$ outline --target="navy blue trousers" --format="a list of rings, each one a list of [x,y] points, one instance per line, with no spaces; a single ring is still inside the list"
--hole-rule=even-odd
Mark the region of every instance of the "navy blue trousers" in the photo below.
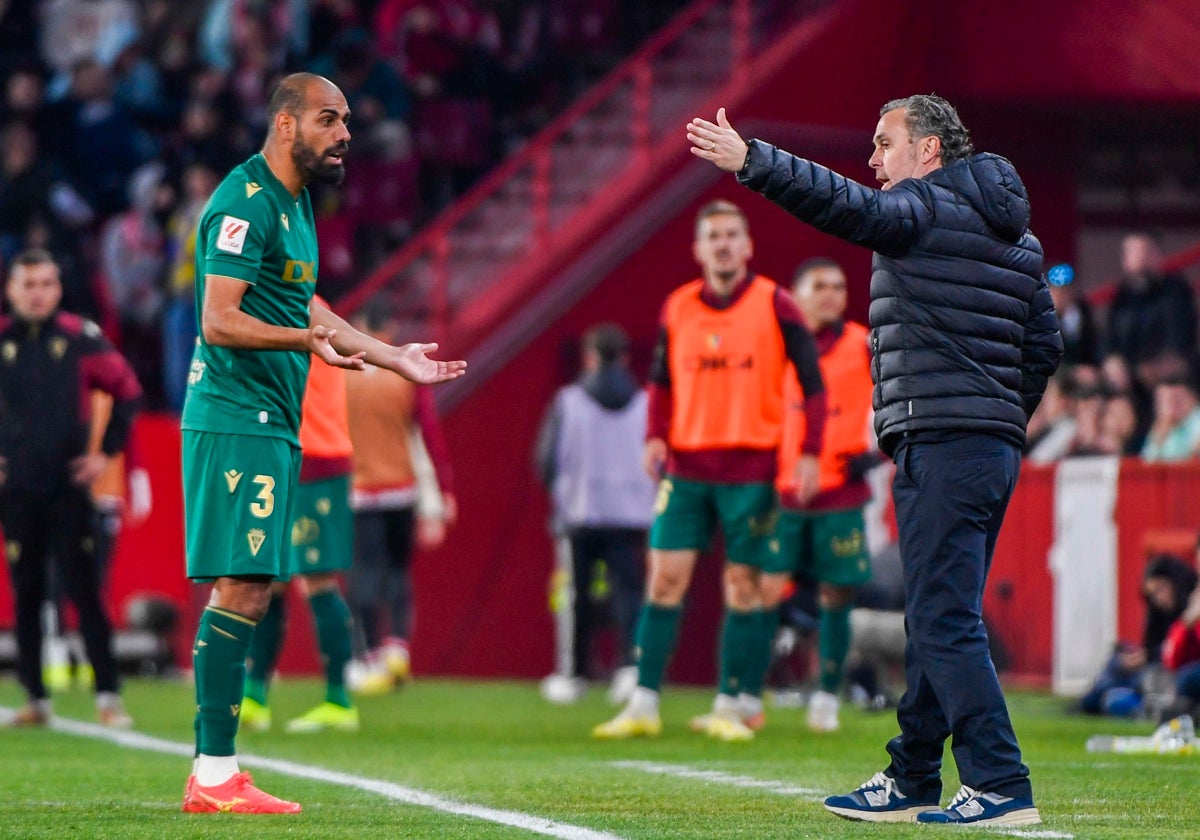
[[[941,791],[941,768],[944,744],[948,736],[962,783],[976,789],[1016,797],[1032,798],[1032,790],[991,657],[982,616],[983,591],[1001,524],[1018,476],[1021,452],[1013,443],[991,435],[969,433],[947,439],[922,440],[920,436],[904,438],[897,452],[893,490],[906,592],[906,691],[896,711],[901,733],[886,746],[892,760],[888,771],[905,794],[918,796]]]

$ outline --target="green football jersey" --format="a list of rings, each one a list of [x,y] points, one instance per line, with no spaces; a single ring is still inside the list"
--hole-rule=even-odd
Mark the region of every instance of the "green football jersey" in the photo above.
[[[295,199],[272,173],[263,156],[258,153],[227,175],[209,200],[198,223],[196,246],[196,296],[198,317],[202,311],[207,275],[233,277],[248,284],[240,310],[269,324],[297,328],[309,327],[309,304],[315,290],[318,270],[318,246],[311,202],[306,189]],[[182,416],[182,428],[186,430],[282,437],[297,445],[302,403],[309,366],[309,353],[300,351],[230,349],[205,343],[202,328],[189,373],[187,394]]]

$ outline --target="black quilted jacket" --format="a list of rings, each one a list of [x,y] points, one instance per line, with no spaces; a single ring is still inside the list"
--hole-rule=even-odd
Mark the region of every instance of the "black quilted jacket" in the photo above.
[[[1026,190],[1010,161],[996,155],[980,154],[920,177],[899,181],[886,191],[864,186],[821,166],[758,141],[751,141],[749,159],[737,178],[800,219],[825,232],[873,250],[870,315],[873,362],[875,426],[882,450],[892,455],[903,431],[964,430],[994,434],[1024,445],[1026,425],[1063,353],[1058,321],[1042,271],[1042,248],[1028,229],[1030,213]]]

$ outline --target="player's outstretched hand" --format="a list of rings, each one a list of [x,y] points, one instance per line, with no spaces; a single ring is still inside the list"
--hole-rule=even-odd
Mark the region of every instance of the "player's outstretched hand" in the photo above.
[[[355,370],[365,370],[364,352],[360,352],[349,356],[343,356],[332,346],[331,341],[336,334],[336,330],[322,325],[317,325],[309,329],[306,343],[310,351],[328,365]]]
[[[725,108],[720,108],[717,112],[715,123],[697,117],[687,124],[687,136],[692,145],[690,151],[697,157],[710,161],[723,170],[730,172],[737,172],[743,168],[748,150],[747,144],[727,120]]]
[[[431,359],[426,355],[438,349],[437,343],[409,343],[395,349],[393,370],[411,381],[423,384],[436,384],[455,379],[465,374],[467,361],[443,361]]]

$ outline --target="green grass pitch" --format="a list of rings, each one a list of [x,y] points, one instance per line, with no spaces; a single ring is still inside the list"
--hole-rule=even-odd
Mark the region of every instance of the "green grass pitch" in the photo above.
[[[589,728],[613,713],[598,688],[573,707],[549,706],[531,683],[420,680],[389,695],[360,700],[364,728],[358,735],[284,735],[281,724],[320,699],[321,686],[312,680],[284,680],[273,691],[274,732],[240,736],[241,753],[352,776],[350,784],[293,775],[271,767],[249,767],[264,790],[303,802],[304,814],[292,817],[185,815],[178,811],[189,758],[59,731],[0,731],[0,837],[9,838],[309,838],[524,838],[542,836],[663,840],[929,837],[940,832],[995,836],[1101,839],[1200,837],[1200,756],[1092,755],[1083,749],[1088,734],[1149,734],[1150,724],[1067,716],[1063,700],[1034,693],[1010,692],[1010,708],[1033,779],[1043,825],[1011,830],[853,823],[829,815],[819,804],[823,795],[848,791],[886,765],[885,741],[896,732],[894,715],[843,708],[841,733],[818,736],[806,731],[801,709],[769,709],[768,726],[751,744],[722,744],[687,731],[687,718],[708,708],[710,692],[669,686],[664,698],[664,734],[659,739],[630,742],[594,742]],[[192,688],[182,682],[132,680],[124,693],[139,732],[179,745],[192,743]],[[74,690],[56,698],[56,712],[64,718],[92,721],[91,696]],[[0,679],[0,706],[16,707],[23,697],[13,679]],[[399,796],[355,788],[355,778],[387,783]],[[959,787],[948,755],[944,800]]]

